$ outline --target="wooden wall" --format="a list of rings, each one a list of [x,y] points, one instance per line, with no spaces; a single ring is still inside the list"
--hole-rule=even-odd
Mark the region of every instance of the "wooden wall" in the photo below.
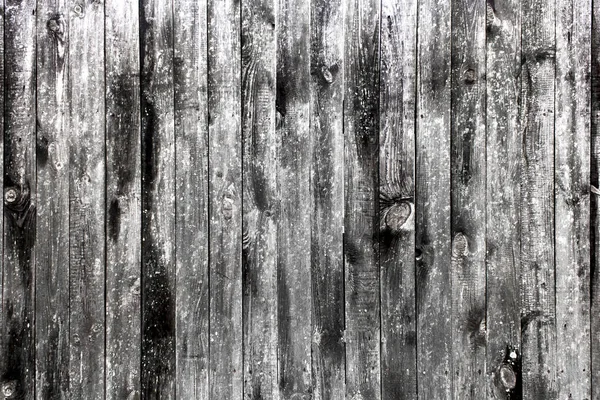
[[[3,0],[0,6],[0,109],[4,206],[1,212],[0,399],[399,400],[417,399],[600,400],[600,0],[78,0]]]

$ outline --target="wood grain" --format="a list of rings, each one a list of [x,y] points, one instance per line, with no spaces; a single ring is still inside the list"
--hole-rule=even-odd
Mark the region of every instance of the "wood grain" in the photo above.
[[[381,20],[381,65],[380,80],[379,187],[379,238],[381,293],[381,358],[382,400],[417,399],[417,370],[415,268],[415,137],[417,41],[417,2],[412,0],[397,1],[382,1]]]
[[[590,245],[591,249],[590,256],[590,291],[591,303],[590,307],[591,325],[591,400],[600,400],[600,318],[595,318],[600,309],[600,192],[596,189],[600,188],[600,2],[593,2],[592,7],[591,51],[591,163],[590,177],[592,194],[590,198]]]
[[[175,247],[173,240],[176,236],[175,225],[176,200],[175,181],[174,95],[173,76],[173,6],[171,0],[144,0],[140,6],[141,111],[142,167],[141,171],[142,183],[142,274],[141,291],[142,295],[141,372],[141,397],[147,399],[175,399],[175,381],[176,299],[175,286],[176,282]]]
[[[311,368],[312,316],[311,303],[305,300],[312,298],[311,277],[311,218],[312,204],[311,171],[310,100],[310,2],[302,0],[279,0],[279,24],[277,48],[277,104],[278,120],[276,137],[281,139],[281,148],[277,172],[280,209],[277,226],[278,238],[278,321],[279,381],[282,399],[292,399],[307,400],[311,398],[312,388]]]
[[[141,238],[141,151],[139,29],[139,5],[135,2],[123,2],[119,0],[105,1],[106,106],[106,302],[106,399],[118,399],[139,398],[141,391]]]
[[[418,12],[418,60],[416,156],[416,237],[415,241],[417,312],[417,354],[418,392],[420,398],[435,399],[452,398],[453,389],[452,342],[452,294],[450,266],[451,256],[451,218],[450,135],[451,122],[450,117],[451,96],[450,29],[451,15],[449,2],[427,0],[419,3]]]
[[[273,0],[260,1],[244,1],[242,11],[242,125],[243,151],[243,258],[244,344],[244,399],[280,398],[278,376],[278,346],[277,289],[278,247],[277,228],[281,210],[278,198],[277,165],[282,140],[276,134],[276,37],[278,22],[277,5]]]
[[[243,395],[242,310],[242,181],[241,110],[241,44],[240,39],[241,11],[239,2],[234,0],[212,1],[208,2],[208,101],[209,123],[209,198],[210,262],[209,266],[210,296],[210,326],[209,397],[214,398],[241,400]]]
[[[345,75],[344,122],[345,152],[345,212],[344,227],[346,330],[345,334],[346,350],[346,396],[352,399],[371,399],[376,400],[381,398],[380,378],[380,290],[378,236],[379,212],[378,208],[379,164],[378,154],[379,56],[379,40],[380,2],[356,0],[347,2],[345,12]]]
[[[18,398],[35,398],[35,378],[34,305],[36,204],[36,163],[35,144],[36,122],[35,81],[36,59],[36,17],[31,13],[35,6],[35,1],[6,1],[4,12],[4,120],[4,133],[3,184],[4,188],[2,310],[0,338],[0,386],[3,395]]]
[[[176,260],[176,397],[202,400],[208,399],[209,319],[209,291],[208,268],[209,261],[208,174],[207,50],[207,1],[174,0],[174,82],[176,181],[176,231],[175,244]]]
[[[37,175],[36,262],[36,315],[35,320],[36,354],[36,399],[66,399],[69,394],[69,182],[69,130],[67,86],[68,73],[68,17],[69,11],[64,1],[52,1],[37,5],[37,75],[36,79],[37,105],[36,161]]]
[[[485,85],[486,15],[486,1],[456,0],[452,3],[452,29],[451,68],[452,72],[451,163],[451,202],[452,206],[451,227],[452,240],[451,245],[452,315],[453,397],[459,399],[480,399],[486,397],[486,323],[485,319],[486,297],[485,235],[486,229],[486,145],[485,114],[486,89]]]

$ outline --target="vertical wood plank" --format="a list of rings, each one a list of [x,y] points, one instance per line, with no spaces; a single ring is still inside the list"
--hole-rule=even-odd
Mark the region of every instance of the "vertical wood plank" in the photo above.
[[[590,199],[590,240],[591,250],[590,257],[591,303],[591,375],[592,400],[600,400],[600,318],[598,317],[600,310],[600,194],[600,186],[600,2],[593,0],[592,5],[591,77],[591,188],[593,193]]]
[[[175,399],[175,342],[176,328],[175,259],[173,238],[175,238],[175,161],[173,63],[173,25],[172,2],[168,0],[144,0],[141,4],[140,24],[141,96],[142,182],[142,333],[141,353],[142,357],[141,383],[142,397],[148,399]]]
[[[207,92],[207,1],[174,0],[174,39],[175,134],[176,158],[176,235],[175,240],[177,264],[176,305],[176,357],[177,381],[176,386],[177,398],[208,399],[208,365],[209,347],[208,336],[209,322],[208,283],[208,147]]]
[[[353,0],[346,3],[345,16],[345,95],[344,104],[345,168],[345,214],[344,229],[346,328],[345,336],[346,346],[346,396],[355,399],[380,399],[380,288],[378,238],[379,211],[378,206],[379,166],[378,152],[379,58],[379,41],[380,1]]]
[[[280,213],[279,201],[277,197],[277,162],[281,140],[275,133],[276,51],[277,3],[271,0],[258,1],[243,1],[242,16],[242,115],[243,161],[243,272],[244,292],[243,296],[244,312],[244,399],[279,398],[277,367],[278,342],[277,335],[277,225]]]
[[[105,52],[106,56],[106,191],[106,345],[106,399],[138,398],[140,394],[141,338],[141,156],[140,116],[139,6],[137,2],[125,2],[118,0],[107,0],[105,4],[106,20],[105,24],[106,30]]]
[[[523,374],[523,397],[525,399],[557,399],[556,375],[558,366],[556,356],[554,232],[554,110],[555,58],[555,4],[540,0],[527,0],[522,3],[522,85],[521,120],[523,132],[523,143],[521,195],[521,257],[522,279],[521,285]]]
[[[418,390],[419,398],[432,399],[452,398],[452,341],[450,263],[451,259],[450,214],[450,104],[451,100],[450,25],[451,21],[450,2],[434,0],[426,0],[418,4],[418,56],[416,166],[416,243],[417,337],[417,352]]]
[[[415,243],[415,131],[417,53],[416,48],[417,20],[417,2],[412,0],[394,1],[382,0],[381,23],[380,125],[379,196],[380,223],[378,228],[380,237],[379,245],[381,270],[381,352],[382,400],[417,399],[416,352]]]
[[[590,148],[590,84],[591,0],[557,0],[556,5],[556,34],[555,157],[555,214],[556,310],[557,398],[591,398],[590,323],[590,267],[589,216]]]
[[[68,10],[64,1],[39,2],[37,12],[37,125],[36,148],[37,186],[36,253],[36,321],[35,327],[36,353],[36,399],[64,399],[68,397],[69,381],[69,195],[69,153],[67,108],[68,48]]]
[[[208,89],[209,133],[209,198],[210,262],[209,266],[210,294],[210,362],[209,366],[210,398],[222,398],[241,400],[243,395],[242,334],[242,194],[241,98],[240,3],[235,0],[211,0],[208,4]]]
[[[486,148],[487,162],[486,169],[487,177],[486,194],[487,216],[486,228],[487,302],[487,344],[488,398],[509,399],[521,397],[521,382],[519,358],[521,338],[520,323],[520,193],[522,132],[518,118],[521,89],[521,23],[520,2],[516,0],[503,2],[488,0],[486,14],[487,59],[486,76],[487,95],[486,116],[487,144]]]
[[[35,1],[8,1],[4,3],[4,110],[4,209],[2,301],[2,314],[0,338],[0,388],[4,396],[11,396],[15,398],[35,398],[35,379],[34,304],[35,261],[34,253],[36,218],[35,134],[36,130],[35,78],[36,60],[36,6]]]
[[[344,66],[344,35],[343,2],[339,0],[312,0],[311,5],[311,51],[310,55],[311,67],[311,124],[310,128],[313,144],[312,191],[313,195],[311,260],[312,268],[313,337],[312,356],[313,395],[316,400],[340,400],[345,398],[345,355],[344,332],[345,328],[344,299],[343,235],[344,217],[344,147],[343,124]]]
[[[312,313],[310,300],[312,296],[311,282],[311,175],[310,98],[310,2],[302,0],[279,0],[279,25],[277,47],[277,88],[278,134],[282,141],[278,167],[280,210],[278,225],[278,285],[279,381],[282,399],[309,399],[312,392],[311,368]]]
[[[485,323],[486,293],[485,241],[486,209],[486,141],[485,120],[486,0],[455,0],[452,4],[452,60],[451,175],[452,210],[451,229],[452,244],[451,254],[452,306],[453,397],[461,399],[481,399],[486,397],[486,327]]]
[[[69,75],[68,84],[70,132],[69,163],[69,205],[70,281],[70,340],[69,390],[71,398],[103,398],[105,393],[104,377],[105,335],[105,113],[104,5],[94,2],[72,2],[69,6]]]

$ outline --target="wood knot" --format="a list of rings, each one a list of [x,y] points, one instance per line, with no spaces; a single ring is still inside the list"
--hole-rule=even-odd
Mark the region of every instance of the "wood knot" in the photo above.
[[[457,257],[461,257],[465,255],[467,251],[468,247],[468,242],[466,236],[462,233],[458,232],[460,233],[455,234],[452,244],[452,254]]]
[[[321,70],[322,75],[324,80],[329,84],[331,84],[332,83],[334,79],[333,75],[328,67],[324,66],[323,66]]]
[[[55,36],[62,35],[64,32],[64,23],[61,16],[59,15],[49,19],[47,22],[47,28],[50,33],[51,34]]]
[[[476,80],[476,73],[474,69],[470,68],[466,70],[464,74],[464,82],[467,84],[474,84]]]
[[[19,197],[18,192],[16,188],[7,188],[5,191],[4,197],[5,199],[5,203],[8,205],[16,203]]]
[[[228,220],[232,218],[233,212],[233,206],[234,202],[233,199],[225,195],[222,199],[222,211],[224,218]]]
[[[510,391],[516,387],[516,375],[510,365],[502,365],[499,372],[500,380],[506,391]]]
[[[84,10],[82,5],[81,4],[77,4],[73,7],[73,11],[78,17],[83,18],[84,14]]]
[[[390,206],[385,213],[384,219],[386,227],[390,229],[394,232],[398,232],[404,229],[407,222],[413,213],[413,207],[411,202],[405,201],[400,201],[402,202],[395,203]]]
[[[13,397],[16,393],[17,386],[17,382],[13,380],[13,381],[6,382],[2,384],[2,393],[4,397],[5,398],[9,398]]]

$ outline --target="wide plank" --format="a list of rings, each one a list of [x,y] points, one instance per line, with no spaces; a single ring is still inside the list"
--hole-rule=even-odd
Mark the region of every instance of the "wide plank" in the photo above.
[[[600,142],[600,2],[593,2],[592,9],[591,54],[591,163],[590,177],[592,194],[590,198],[590,245],[591,249],[590,256],[590,291],[591,303],[590,307],[591,321],[591,395],[591,400],[600,400],[600,320],[597,316],[600,312],[600,189]]]

